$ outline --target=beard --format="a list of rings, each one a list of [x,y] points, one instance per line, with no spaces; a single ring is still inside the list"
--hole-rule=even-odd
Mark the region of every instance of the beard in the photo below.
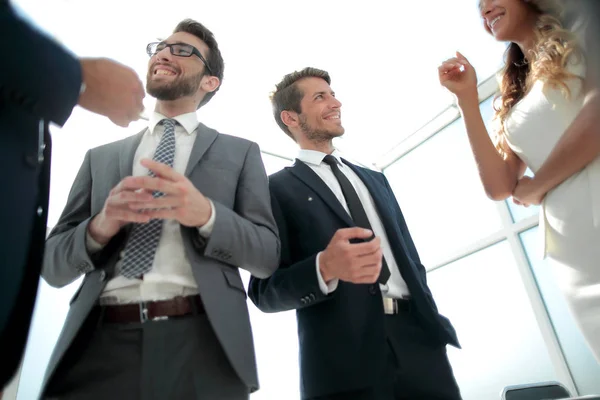
[[[146,86],[147,92],[158,100],[167,101],[172,101],[180,98],[194,95],[198,91],[204,72],[199,73],[193,76],[185,77],[178,76],[174,81],[167,83],[156,82],[152,80],[151,68],[147,75],[147,82]]]
[[[299,115],[299,126],[306,138],[312,142],[317,143],[325,143],[330,141],[335,138],[343,135],[345,130],[341,125],[337,130],[318,129],[311,126],[308,122],[306,117],[302,115]]]

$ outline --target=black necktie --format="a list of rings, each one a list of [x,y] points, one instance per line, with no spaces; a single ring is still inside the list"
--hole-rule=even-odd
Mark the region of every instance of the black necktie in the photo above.
[[[340,185],[352,218],[356,225],[359,227],[372,230],[372,228],[362,204],[354,188],[349,180],[341,170],[335,157],[331,155],[326,155],[323,161],[329,165]],[[378,282],[381,284],[386,284],[390,276],[390,271],[384,258],[382,258],[382,266]],[[370,240],[373,240],[374,235]]]

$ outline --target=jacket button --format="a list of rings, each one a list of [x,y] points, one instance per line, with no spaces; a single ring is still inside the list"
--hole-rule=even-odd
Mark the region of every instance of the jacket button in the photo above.
[[[377,294],[377,289],[375,285],[370,285],[368,290],[371,295],[373,295]]]
[[[40,205],[37,209],[37,215],[40,216],[43,214],[43,209]]]
[[[33,155],[29,154],[24,157],[24,161],[27,166],[36,168],[37,167],[39,166],[39,163],[37,155]]]

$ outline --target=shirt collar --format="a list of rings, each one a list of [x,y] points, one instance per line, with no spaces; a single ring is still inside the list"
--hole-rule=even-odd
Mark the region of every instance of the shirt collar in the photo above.
[[[322,152],[313,150],[301,149],[297,156],[298,159],[308,164],[312,164],[313,165],[318,166],[322,163],[324,158],[327,154]],[[341,158],[341,154],[336,148],[331,155],[335,157],[339,165],[343,165]]]
[[[199,123],[196,112],[189,112],[191,113],[182,114],[173,118],[183,127],[185,131],[188,135],[192,133],[197,127]],[[149,119],[148,128],[150,133],[153,134],[155,128],[161,120],[168,118],[157,112],[153,112]]]

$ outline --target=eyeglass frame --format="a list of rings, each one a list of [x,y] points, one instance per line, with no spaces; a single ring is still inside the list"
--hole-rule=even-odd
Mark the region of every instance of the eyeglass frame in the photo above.
[[[195,54],[202,62],[205,66],[206,70],[212,75],[211,67],[210,69],[207,61],[197,48],[190,44],[181,42],[171,43],[171,44],[164,41],[159,42],[152,42],[147,44],[146,51],[149,57],[156,55],[160,51],[164,50],[164,48],[158,51],[152,52],[150,47],[155,45],[158,47],[161,43],[168,47],[171,54],[178,57],[190,57]],[[191,50],[191,54],[187,55],[174,54],[173,46],[188,46]]]

